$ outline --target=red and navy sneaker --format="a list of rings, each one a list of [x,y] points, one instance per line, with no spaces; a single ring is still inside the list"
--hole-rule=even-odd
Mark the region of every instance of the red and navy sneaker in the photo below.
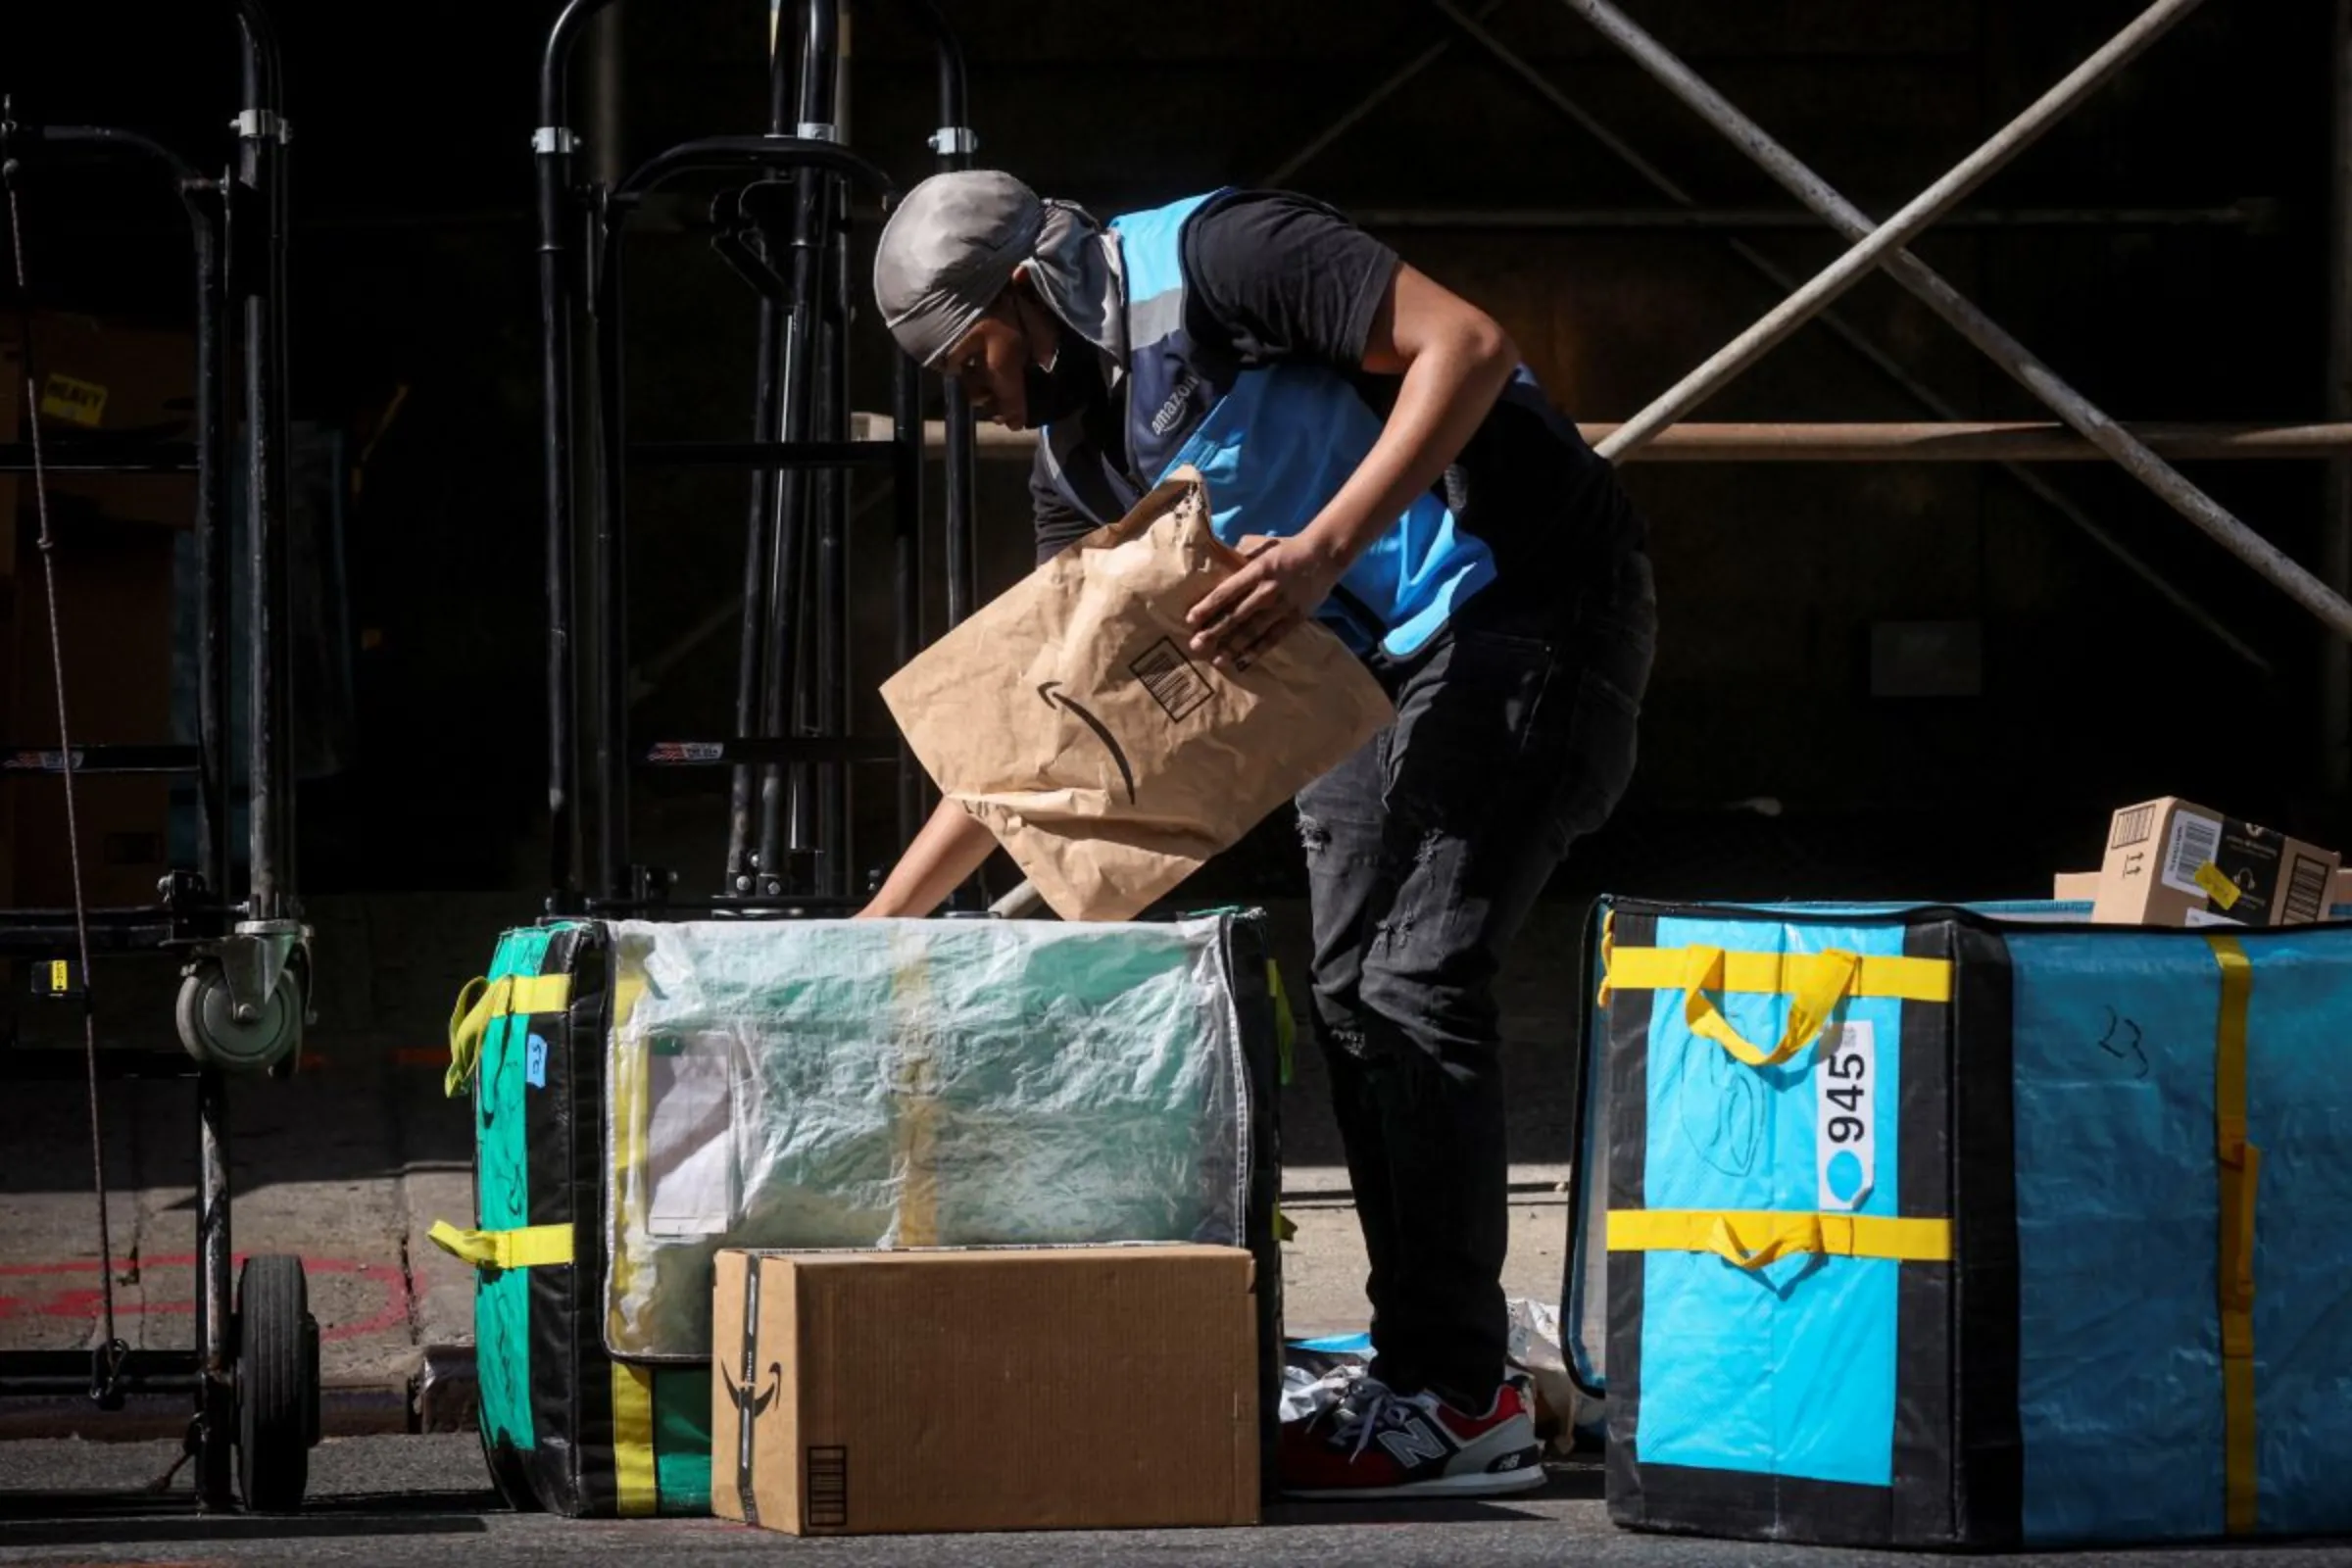
[[[1502,1384],[1486,1413],[1471,1415],[1430,1393],[1400,1395],[1368,1376],[1358,1379],[1336,1407],[1283,1426],[1280,1458],[1283,1493],[1288,1496],[1314,1499],[1489,1495],[1541,1487],[1544,1480],[1529,1391],[1519,1378]]]

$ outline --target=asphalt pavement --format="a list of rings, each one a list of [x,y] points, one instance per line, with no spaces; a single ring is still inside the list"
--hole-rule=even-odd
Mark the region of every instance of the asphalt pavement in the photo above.
[[[802,1540],[714,1520],[589,1522],[506,1512],[488,1491],[475,1440],[469,1435],[331,1439],[314,1452],[311,1501],[292,1517],[196,1516],[183,1470],[165,1494],[143,1491],[171,1467],[177,1445],[40,1441],[0,1444],[0,1563],[193,1565],[349,1564],[374,1568],[451,1568],[451,1564],[564,1564],[570,1568],[658,1559],[662,1568],[688,1568],[767,1553],[828,1562],[984,1568],[1026,1563],[1316,1565],[1454,1564],[1673,1568],[1742,1563],[1861,1567],[1931,1560],[1915,1555],[1740,1544],[1630,1534],[1608,1523],[1596,1466],[1554,1465],[1544,1490],[1491,1503],[1276,1504],[1254,1529]],[[1971,1559],[2079,1568],[2265,1568],[2352,1562],[2352,1544],[2316,1544]]]

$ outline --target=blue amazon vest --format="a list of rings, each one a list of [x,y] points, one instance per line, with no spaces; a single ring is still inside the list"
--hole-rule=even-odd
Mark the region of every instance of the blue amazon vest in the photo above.
[[[1300,533],[1355,469],[1381,434],[1385,421],[1343,373],[1303,362],[1244,368],[1225,355],[1201,352],[1186,330],[1181,236],[1185,220],[1215,193],[1112,220],[1120,239],[1127,299],[1127,444],[1132,475],[1102,452],[1082,452],[1081,419],[1059,420],[1042,432],[1045,461],[1057,491],[1097,523],[1114,521],[1142,498],[1134,476],[1148,476],[1144,490],[1189,464],[1206,482],[1214,533],[1230,546],[1246,535],[1286,536]],[[1420,649],[1458,607],[1495,577],[1494,556],[1487,544],[1463,529],[1435,491],[1424,493],[1357,559],[1318,615],[1359,656],[1379,648],[1401,658]]]

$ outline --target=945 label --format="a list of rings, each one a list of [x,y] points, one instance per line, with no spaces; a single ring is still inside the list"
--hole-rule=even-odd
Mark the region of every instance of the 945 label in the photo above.
[[[1853,1021],[1826,1029],[1816,1059],[1816,1149],[1819,1207],[1825,1211],[1851,1211],[1863,1201],[1875,1184],[1875,1106],[1877,1071],[1874,1025],[1868,1021]]]

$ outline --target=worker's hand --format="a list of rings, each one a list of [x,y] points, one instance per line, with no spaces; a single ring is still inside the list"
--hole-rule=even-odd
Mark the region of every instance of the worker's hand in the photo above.
[[[1344,571],[1344,563],[1309,538],[1301,536],[1258,541],[1242,567],[1200,600],[1187,615],[1194,632],[1191,650],[1225,671],[1244,670],[1314,612],[1329,595]]]

